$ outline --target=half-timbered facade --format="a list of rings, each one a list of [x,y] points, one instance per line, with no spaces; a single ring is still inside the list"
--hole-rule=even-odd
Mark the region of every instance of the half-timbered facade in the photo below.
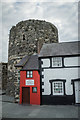
[[[80,103],[80,77],[79,73],[80,67],[79,60],[80,62],[80,51],[79,46],[80,48],[80,42],[66,42],[64,43],[60,43],[44,44],[40,52],[39,57],[40,70],[41,78],[41,104],[69,104]]]

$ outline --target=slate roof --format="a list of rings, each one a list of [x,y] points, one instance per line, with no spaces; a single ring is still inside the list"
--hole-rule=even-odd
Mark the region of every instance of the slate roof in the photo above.
[[[30,56],[27,56],[23,57],[19,63],[14,66],[16,67],[23,67],[28,60]]]
[[[38,57],[38,55],[34,55],[30,56],[27,56],[22,59],[16,66],[17,67],[21,66],[21,64],[23,68],[20,70],[39,70]]]
[[[80,41],[76,41],[78,42],[66,42],[58,43],[44,44],[42,48],[38,57],[42,57],[55,56],[61,56],[74,55],[80,55]]]

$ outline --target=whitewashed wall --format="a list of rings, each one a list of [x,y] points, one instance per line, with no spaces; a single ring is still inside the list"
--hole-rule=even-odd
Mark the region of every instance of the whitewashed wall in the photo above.
[[[44,75],[44,79],[41,80],[44,82],[44,87],[43,85],[44,91],[42,94],[45,95],[50,95],[51,91],[51,88],[49,80],[54,79],[65,79],[66,80],[65,87],[65,91],[67,95],[72,95],[73,93],[73,88],[71,84],[71,79],[76,79],[80,77],[80,74],[79,76],[78,72],[80,69],[79,67],[79,69],[77,68],[62,68],[58,69],[44,69],[44,72],[41,73]]]
[[[42,78],[42,82],[44,82],[44,85],[41,87],[44,88],[44,92],[42,92],[42,95],[50,95],[51,93],[51,88],[49,80],[54,79],[65,79],[66,80],[65,85],[65,89],[66,95],[72,95],[73,93],[73,87],[71,83],[71,80],[74,79],[80,78],[80,75],[78,74],[80,70],[80,68],[76,68],[75,67],[71,68],[54,68],[56,69],[52,68],[44,69],[44,71],[42,71],[42,75],[44,75],[44,78]],[[64,59],[64,65],[67,66],[76,66],[80,65],[78,64],[80,59],[80,56],[79,58],[77,57],[72,57],[71,59],[71,56],[68,60],[68,57]],[[50,60],[48,59],[44,59],[40,60],[44,62],[43,63],[42,67],[49,67],[50,65]]]
[[[64,65],[67,66],[79,66],[80,64],[79,65],[80,61],[80,57],[67,57],[65,58],[64,59]]]

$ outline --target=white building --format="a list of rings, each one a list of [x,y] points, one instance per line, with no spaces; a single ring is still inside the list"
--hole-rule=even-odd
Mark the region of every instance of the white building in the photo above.
[[[80,42],[64,42],[62,43],[56,43],[48,44],[44,44],[40,52],[39,57],[40,68],[41,80],[41,104],[69,104],[80,103],[80,73],[79,75],[80,66],[79,61],[80,63]]]

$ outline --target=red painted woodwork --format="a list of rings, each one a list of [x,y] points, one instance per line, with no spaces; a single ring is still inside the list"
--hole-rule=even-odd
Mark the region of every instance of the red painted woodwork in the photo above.
[[[22,103],[25,104],[30,104],[30,88],[28,87],[22,87]]]
[[[33,77],[31,78],[26,78],[26,71],[20,71],[20,104],[22,104],[22,100],[23,98],[22,93],[23,95],[22,90],[24,86],[25,88],[28,87],[30,88],[30,104],[33,104],[40,105],[40,76],[38,72],[39,71],[33,71]],[[26,79],[29,80],[29,79],[32,80],[30,79],[34,80],[34,85],[26,85]],[[32,91],[32,87],[37,87],[37,93],[33,93]],[[27,93],[26,92],[26,94],[27,94]],[[26,96],[27,98],[27,95]]]

